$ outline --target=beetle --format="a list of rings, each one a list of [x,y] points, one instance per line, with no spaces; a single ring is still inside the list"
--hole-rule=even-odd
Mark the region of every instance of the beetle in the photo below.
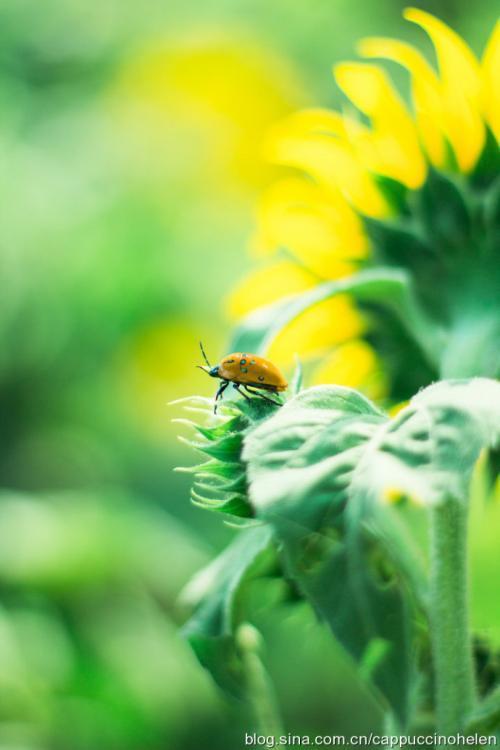
[[[250,401],[247,393],[258,396],[264,400],[277,406],[283,405],[259,392],[263,390],[274,393],[285,391],[288,386],[287,382],[277,367],[270,361],[255,354],[238,352],[232,353],[225,356],[218,365],[212,366],[209,361],[200,341],[200,348],[207,366],[197,366],[209,375],[222,381],[215,396],[214,413],[217,413],[217,402],[231,382],[234,388],[243,396]]]

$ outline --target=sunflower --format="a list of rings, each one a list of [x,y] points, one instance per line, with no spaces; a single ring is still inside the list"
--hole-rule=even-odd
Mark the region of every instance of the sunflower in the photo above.
[[[283,178],[269,188],[261,200],[252,250],[260,265],[234,290],[228,302],[231,316],[242,318],[233,344],[254,345],[285,366],[295,352],[310,365],[311,382],[334,382],[361,388],[376,397],[403,398],[432,378],[499,374],[500,306],[500,266],[498,253],[500,97],[500,23],[494,30],[479,62],[464,41],[444,23],[423,10],[407,9],[403,16],[426,31],[435,49],[437,70],[411,45],[387,38],[362,39],[357,51],[364,60],[335,65],[334,77],[346,100],[341,112],[317,108],[296,113],[274,127],[264,147],[271,161],[283,167]],[[384,67],[386,60],[401,66],[409,73],[411,106],[399,95]]]

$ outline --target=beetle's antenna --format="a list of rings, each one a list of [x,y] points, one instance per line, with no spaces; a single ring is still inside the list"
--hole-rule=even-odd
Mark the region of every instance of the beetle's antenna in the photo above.
[[[211,365],[204,350],[202,342],[200,341],[199,343],[202,354],[208,366],[211,367]]]

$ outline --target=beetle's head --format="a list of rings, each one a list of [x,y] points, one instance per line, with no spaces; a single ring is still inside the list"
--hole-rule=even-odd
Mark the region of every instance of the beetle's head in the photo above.
[[[209,376],[214,377],[219,377],[219,369],[218,365],[214,366],[196,366],[200,369],[201,369],[209,375]]]
[[[219,377],[219,365],[212,366],[209,361],[203,347],[202,342],[200,342],[200,346],[201,352],[208,366],[197,366],[212,377]]]

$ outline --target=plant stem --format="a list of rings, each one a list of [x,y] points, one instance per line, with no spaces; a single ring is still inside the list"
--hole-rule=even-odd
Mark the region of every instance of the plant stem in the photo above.
[[[267,737],[271,736],[276,738],[284,733],[282,722],[272,681],[263,664],[259,653],[262,646],[260,633],[248,623],[244,623],[238,628],[237,638],[244,665],[247,687],[247,695],[254,714],[259,734]]]
[[[431,634],[436,692],[437,730],[440,734],[448,735],[463,731],[467,718],[475,702],[475,681],[471,642],[469,630],[467,554],[467,503],[451,498],[431,509],[431,577],[430,604]]]

